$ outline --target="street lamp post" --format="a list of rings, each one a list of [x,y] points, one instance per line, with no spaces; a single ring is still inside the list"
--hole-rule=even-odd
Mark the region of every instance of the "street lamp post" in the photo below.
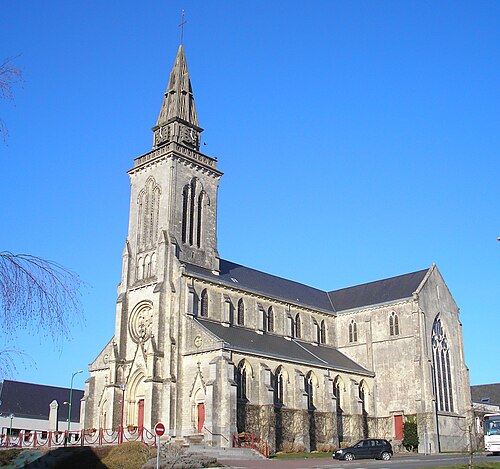
[[[68,407],[68,420],[67,433],[68,433],[65,444],[66,445],[68,440],[70,437],[70,429],[72,410],[72,401],[73,383],[74,377],[78,374],[83,373],[83,369],[73,373],[72,376],[71,381],[69,398]]]
[[[12,427],[13,419],[15,416],[12,412],[9,416],[10,420],[10,424],[9,435],[12,436]]]
[[[120,429],[121,439],[123,443],[124,425],[124,408],[125,396],[126,384],[124,383],[120,385],[120,389],[122,390],[122,394],[121,411],[121,420]]]

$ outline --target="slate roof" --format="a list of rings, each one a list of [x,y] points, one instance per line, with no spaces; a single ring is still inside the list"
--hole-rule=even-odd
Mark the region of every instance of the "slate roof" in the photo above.
[[[411,297],[418,287],[429,270],[427,269],[342,289],[326,292],[303,284],[266,273],[225,260],[220,259],[220,272],[218,276],[211,271],[186,263],[186,271],[202,276],[233,286],[239,286],[243,289],[275,298],[333,313],[366,306],[388,302]]]
[[[328,311],[333,312],[333,308],[326,292],[300,283],[269,274],[232,262],[226,260],[220,259],[220,270],[218,276],[209,271],[193,265],[185,265],[188,271],[203,275],[232,286],[240,286],[245,289],[283,300],[301,304]]]
[[[317,346],[297,340],[289,340],[281,336],[267,333],[262,335],[253,330],[236,326],[226,327],[217,322],[198,318],[195,320],[225,343],[224,347],[229,350],[238,351],[245,353],[252,353],[280,360],[286,360],[338,370],[349,371],[372,376],[372,372],[362,367],[336,349],[324,346]]]
[[[0,385],[0,413],[5,416],[13,413],[16,417],[48,420],[50,410],[49,405],[54,399],[59,403],[59,416],[67,417],[67,408],[62,403],[69,400],[70,389],[8,380],[4,380]],[[84,394],[84,390],[73,389],[71,420],[73,422],[79,422],[80,416],[80,402]]]
[[[492,384],[488,384],[471,386],[471,392],[472,402],[477,403],[484,403],[494,405],[500,405],[500,383],[496,383]],[[489,402],[482,402],[483,399],[489,399]]]
[[[383,303],[411,297],[413,292],[415,292],[429,270],[425,269],[419,271],[393,277],[329,292],[329,295],[336,311],[343,311],[370,305]]]

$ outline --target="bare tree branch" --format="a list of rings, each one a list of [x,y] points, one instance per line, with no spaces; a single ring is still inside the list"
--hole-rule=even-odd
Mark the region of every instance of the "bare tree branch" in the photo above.
[[[1,334],[10,338],[16,336],[17,331],[24,330],[51,337],[57,343],[63,339],[69,337],[69,323],[73,320],[81,317],[80,289],[83,283],[77,275],[59,264],[36,256],[25,254],[15,254],[8,252],[0,252],[0,322]]]
[[[4,99],[11,100],[13,99],[13,85],[20,82],[22,79],[22,70],[14,65],[13,62],[18,56],[5,59],[0,65],[0,97]],[[8,134],[8,130],[3,119],[0,118],[0,135],[5,141]]]

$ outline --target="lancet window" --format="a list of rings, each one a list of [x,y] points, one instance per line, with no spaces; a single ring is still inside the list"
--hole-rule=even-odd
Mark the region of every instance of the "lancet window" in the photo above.
[[[245,307],[243,299],[242,298],[238,301],[237,320],[238,325],[244,325],[245,319]]]
[[[208,204],[208,197],[201,184],[197,178],[193,178],[190,183],[184,186],[182,193],[182,242],[191,246],[195,246],[201,249],[203,242],[203,236],[205,211]]]
[[[204,289],[201,294],[201,301],[200,316],[207,317],[208,317],[209,313],[209,302],[208,293],[206,289]]]
[[[358,336],[357,325],[355,321],[354,320],[351,320],[350,324],[349,322],[349,341],[350,343],[357,342],[358,340]]]
[[[145,251],[154,247],[157,239],[158,233],[159,204],[160,200],[160,187],[156,183],[153,177],[150,177],[146,182],[145,186],[139,194],[138,199],[138,204],[139,208],[138,213],[138,236],[137,243],[139,252]]]
[[[389,318],[389,328],[390,336],[400,335],[399,334],[399,322],[398,315],[394,312],[393,311]]]
[[[322,320],[320,326],[320,336],[319,343],[324,344],[326,343],[326,324],[324,320]]]
[[[451,374],[450,355],[448,340],[439,315],[435,319],[432,330],[433,365],[434,373],[434,381],[437,406],[439,411],[454,412],[453,394]]]
[[[298,313],[295,317],[294,325],[295,327],[295,332],[294,337],[299,338],[301,338],[301,319],[299,314]]]
[[[313,392],[314,385],[313,376],[311,372],[305,377],[304,385],[305,383],[305,392],[307,396],[307,404],[308,410],[313,410],[315,409],[314,404],[314,390]]]
[[[283,404],[284,388],[284,384],[283,369],[281,366],[276,369],[274,376],[273,388],[274,394],[274,406],[280,406]]]
[[[274,332],[274,315],[273,308],[271,307],[269,307],[267,314],[267,331],[270,332]]]
[[[247,371],[244,362],[240,362],[238,366],[235,370],[235,379],[237,387],[237,399],[247,400]]]

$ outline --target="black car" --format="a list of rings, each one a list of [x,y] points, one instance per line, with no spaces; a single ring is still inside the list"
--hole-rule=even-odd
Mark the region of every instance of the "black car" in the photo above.
[[[362,439],[353,446],[337,450],[333,454],[333,459],[341,459],[349,461],[356,459],[373,458],[377,459],[390,460],[393,454],[392,446],[386,439]]]

